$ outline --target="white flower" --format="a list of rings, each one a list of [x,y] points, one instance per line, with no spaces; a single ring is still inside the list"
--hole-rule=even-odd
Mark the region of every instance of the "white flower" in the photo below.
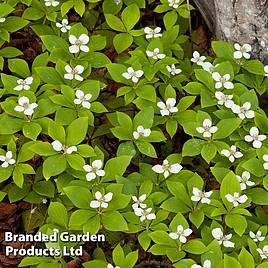
[[[56,23],[56,27],[60,28],[61,32],[65,33],[72,28],[70,27],[72,26],[68,25],[68,21],[67,19],[63,19],[60,24],[59,22]]]
[[[136,83],[138,82],[140,77],[142,77],[144,72],[141,70],[133,71],[135,70],[131,67],[130,66],[127,70],[127,72],[123,73],[122,76],[127,79],[130,80],[128,79],[132,79],[133,82]]]
[[[236,207],[240,204],[241,204],[245,203],[248,199],[249,198],[245,195],[241,195],[240,197],[238,192],[236,192],[232,195],[230,194],[226,194],[225,197],[226,198],[228,202],[233,203],[233,206]]]
[[[177,69],[175,65],[175,64],[170,65],[172,66],[167,65],[166,68],[170,74],[174,76],[175,75],[180,73],[183,71],[181,69]]]
[[[91,105],[88,101],[89,100],[92,98],[92,94],[88,93],[89,94],[85,94],[83,91],[78,89],[75,94],[77,98],[74,101],[74,103],[78,105],[82,104],[83,107],[87,109],[90,109]]]
[[[251,231],[250,230],[249,234],[251,238],[252,238],[254,242],[260,242],[264,240],[265,238],[265,236],[262,236],[262,235],[261,231],[257,231],[257,232],[256,234]]]
[[[168,160],[166,158],[163,162],[163,164],[161,165],[158,164],[152,167],[152,170],[157,173],[160,174],[164,173],[164,177],[167,178],[169,175],[169,173],[176,174],[180,172],[180,171],[183,167],[179,164],[169,164]]]
[[[101,192],[97,191],[95,194],[95,198],[97,199],[90,202],[90,207],[93,208],[98,208],[102,207],[103,208],[107,208],[108,206],[108,201],[109,203],[112,199],[113,195],[114,194],[110,192],[106,194],[103,196]]]
[[[140,207],[140,208],[144,209],[148,206],[147,205],[143,203],[146,199],[147,198],[146,194],[141,195],[140,197],[132,196],[132,200],[134,201],[134,205],[133,203],[132,207],[134,210]]]
[[[27,90],[31,89],[30,88],[30,84],[31,85],[33,81],[33,77],[27,77],[27,78],[23,80],[24,79],[18,79],[17,82],[18,85],[14,88],[14,90],[19,91],[24,90],[22,89]]]
[[[0,17],[0,23],[2,23],[6,21],[6,18]]]
[[[45,204],[49,201],[45,198],[43,200],[42,198],[42,203]]]
[[[237,59],[241,59],[243,57],[247,59],[250,59],[250,56],[249,51],[250,53],[252,49],[251,45],[247,44],[244,44],[242,47],[240,44],[236,43],[235,42],[234,47],[236,50],[233,54],[234,58]]]
[[[161,30],[161,28],[159,27],[155,27],[157,28],[153,29],[149,27],[145,27],[144,30],[144,31],[146,35],[146,37],[145,35],[146,39],[157,38],[162,37]]]
[[[49,7],[50,6],[51,6],[55,7],[59,5],[59,1],[49,0],[43,0],[45,1],[45,5]]]
[[[254,118],[254,111],[250,110],[251,106],[251,103],[249,102],[244,103],[241,107],[238,105],[234,105],[231,107],[232,111],[236,114],[238,114],[238,115],[242,120],[246,118],[250,118],[248,119]]]
[[[115,266],[115,267],[112,264],[107,264],[107,268],[121,268],[119,266]],[[118,1],[118,0],[114,0],[114,1]],[[119,2],[119,3],[121,3]],[[120,1],[120,0],[119,1]]]
[[[221,152],[221,154],[227,157],[228,157],[229,161],[233,163],[234,162],[236,158],[240,158],[244,156],[243,155],[241,152],[237,151],[237,147],[233,145],[232,145],[230,149],[231,150],[223,149]]]
[[[266,154],[264,155],[263,156],[263,161],[264,159],[265,163],[263,163],[263,166],[265,170],[268,170],[268,155]]]
[[[169,233],[170,238],[175,239],[173,240],[179,239],[181,243],[186,243],[187,239],[186,237],[188,237],[192,232],[192,230],[188,228],[184,229],[182,225],[178,225],[177,228],[176,232]]]
[[[168,116],[173,113],[178,112],[178,108],[174,106],[176,105],[176,99],[174,98],[168,98],[166,102],[167,103],[162,102],[158,102],[157,105],[160,109],[160,112],[162,116]]]
[[[177,9],[179,6],[180,0],[168,0],[169,4],[169,6],[175,8],[173,9]]]
[[[141,125],[140,124],[137,128],[137,129],[138,130],[133,132],[133,136],[135,140],[139,139],[141,137],[149,137],[151,133],[151,130],[149,129],[143,129],[145,128]]]
[[[253,142],[252,144],[254,148],[261,148],[262,144],[262,140],[263,142],[266,138],[266,135],[259,135],[259,129],[256,127],[252,127],[250,130],[250,135],[247,135],[244,137],[245,141],[249,142]]]
[[[215,67],[212,63],[208,62],[203,62],[201,66],[202,66],[203,70],[204,70],[210,73],[211,75],[214,71],[214,69],[220,64],[216,64]]]
[[[136,208],[134,211],[135,215],[139,217],[140,217],[140,221],[143,222],[145,220],[152,220],[156,219],[156,215],[153,213],[151,213],[152,209],[153,208],[145,208],[147,209],[140,208]]]
[[[205,260],[203,264],[203,266],[195,264],[192,265],[191,268],[211,268],[211,261],[209,260]]]
[[[265,77],[266,76],[268,76],[268,65],[264,66]]]
[[[232,238],[232,234],[227,235],[223,235],[223,233],[221,229],[219,228],[214,228],[212,231],[212,236],[218,241],[219,245],[222,245],[222,243],[224,247],[234,247],[234,243],[230,241],[228,241]]]
[[[121,3],[121,0],[114,0],[114,2],[117,6],[118,5]],[[115,266],[115,268],[116,268],[116,267]]]
[[[30,116],[33,114],[35,108],[39,106],[35,103],[30,104],[29,101],[30,100],[26,97],[24,96],[19,98],[18,103],[19,105],[14,108],[15,111],[19,112],[23,112],[25,115]]]
[[[94,160],[91,165],[84,165],[83,167],[86,172],[88,172],[86,176],[86,178],[88,181],[92,181],[93,180],[98,176],[102,177],[105,176],[105,171],[103,170],[102,169],[103,164],[101,160]]]
[[[203,134],[203,137],[210,138],[216,131],[217,133],[218,128],[216,126],[212,126],[212,121],[209,119],[205,119],[203,122],[203,127],[197,127],[196,130],[198,133]]]
[[[215,96],[218,100],[218,104],[220,105],[223,105],[228,108],[232,108],[234,104],[233,100],[232,102],[233,95],[226,95],[219,91],[217,91],[215,92]]]
[[[69,48],[70,53],[78,53],[80,50],[84,52],[89,52],[89,50],[88,46],[85,45],[88,44],[89,40],[89,36],[85,34],[83,34],[78,37],[80,38],[76,38],[74,35],[70,35],[69,37],[69,41],[72,45]]]
[[[73,68],[69,65],[66,65],[65,68],[65,72],[66,70],[67,74],[64,74],[64,78],[69,80],[73,80],[74,79],[79,81],[83,81],[83,77],[79,75],[82,74],[84,71],[84,67],[81,65],[77,65],[77,66]]]
[[[0,161],[2,161],[3,162],[1,166],[4,168],[6,168],[10,165],[11,165],[15,164],[15,160],[11,157],[13,156],[12,151],[7,151],[6,155],[0,155]]]
[[[198,64],[196,65],[202,66],[206,58],[205,56],[200,56],[199,52],[195,51],[193,53],[193,58],[191,60],[192,62]]]
[[[72,154],[72,153],[77,151],[77,147],[76,146],[72,146],[68,147],[68,146],[62,144],[59,140],[56,140],[51,143],[51,144],[54,150],[58,152],[63,152],[63,154]]]
[[[192,194],[193,192],[193,196],[191,196],[191,200],[195,202],[197,202],[201,201],[201,203],[205,203],[210,204],[211,200],[209,198],[212,194],[213,192],[211,191],[207,192],[203,192],[198,189],[199,188],[193,187]]]
[[[265,245],[263,248],[263,249],[258,248],[256,249],[259,253],[261,258],[263,259],[267,259],[268,257],[268,245]]]
[[[255,184],[254,182],[250,181],[250,176],[251,176],[249,172],[248,171],[244,171],[242,174],[242,176],[240,176],[236,175],[237,180],[240,182],[240,186],[241,190],[245,190],[247,187],[248,186],[254,186]]]
[[[230,78],[230,74],[226,74],[222,76],[217,72],[213,72],[212,74],[212,78],[216,81],[215,86],[216,89],[219,89],[223,87],[227,89],[233,89],[234,87],[233,83],[229,81],[231,77]]]
[[[156,48],[152,51],[146,50],[146,53],[148,57],[151,57],[156,60],[165,58],[166,56],[165,54],[161,53],[160,52],[159,48]]]

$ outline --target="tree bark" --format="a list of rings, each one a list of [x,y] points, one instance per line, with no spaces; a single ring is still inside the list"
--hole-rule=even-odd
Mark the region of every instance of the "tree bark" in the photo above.
[[[227,41],[236,42],[243,44],[247,43],[252,45],[254,58],[258,58],[267,64],[268,62],[268,0],[193,0],[203,16],[209,28],[215,35],[218,39],[222,39]]]

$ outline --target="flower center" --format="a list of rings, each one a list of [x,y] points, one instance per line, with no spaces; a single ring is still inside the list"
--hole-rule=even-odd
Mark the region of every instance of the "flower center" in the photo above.
[[[76,75],[78,73],[76,69],[73,68],[71,72],[71,74]]]
[[[75,42],[75,45],[79,47],[80,47],[82,43],[81,42],[78,38]]]

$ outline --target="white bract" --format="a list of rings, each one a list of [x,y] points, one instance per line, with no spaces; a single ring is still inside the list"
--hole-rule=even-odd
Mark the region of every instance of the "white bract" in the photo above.
[[[108,201],[109,203],[112,199],[113,195],[114,194],[110,192],[104,195],[102,195],[102,193],[98,191],[95,194],[95,199],[97,199],[90,202],[90,207],[93,208],[107,208],[108,206]]]
[[[72,28],[70,27],[72,26],[68,25],[68,21],[67,19],[63,19],[60,24],[59,22],[56,23],[56,27],[60,28],[61,32],[65,33]]]
[[[133,82],[136,83],[140,80],[138,79],[143,76],[144,72],[141,70],[133,71],[135,70],[131,67],[130,66],[127,70],[127,72],[123,73],[122,76],[127,79],[127,80],[132,79]]]
[[[266,135],[259,135],[259,129],[256,127],[252,127],[250,130],[249,135],[247,135],[244,137],[245,141],[250,142],[252,142],[253,147],[256,148],[261,148],[262,146],[262,140],[263,142],[266,138]]]
[[[11,157],[13,157],[12,151],[7,151],[6,155],[0,155],[0,161],[4,162],[0,165],[4,168],[6,168],[10,165],[11,165],[15,164],[15,160]]]
[[[2,17],[0,17],[0,23],[2,23],[6,21],[6,18]]]
[[[144,209],[148,206],[147,205],[143,203],[146,199],[147,198],[146,194],[141,195],[140,197],[134,196],[132,196],[132,200],[134,201],[134,204],[132,204],[132,207],[134,210],[140,207],[140,208]]]
[[[178,68],[176,68],[175,64],[170,65],[172,66],[167,65],[166,68],[169,73],[174,76],[174,75],[178,74],[182,72],[182,70]]]
[[[174,106],[176,105],[176,99],[174,98],[168,98],[166,101],[166,103],[162,102],[158,102],[157,105],[160,109],[160,112],[162,116],[168,116],[172,114],[173,113],[178,112],[178,108]]]
[[[31,85],[33,81],[33,77],[28,77],[25,79],[18,79],[17,82],[18,85],[14,88],[14,90],[19,91],[24,90],[22,89],[27,90],[31,89],[30,88],[30,84]]]
[[[202,66],[206,58],[205,56],[200,56],[200,53],[196,51],[194,51],[193,54],[193,58],[191,60],[192,62],[198,64],[196,65]]]
[[[206,192],[204,192],[195,187],[193,187],[192,194],[193,192],[193,196],[191,196],[191,200],[195,202],[197,202],[201,201],[201,203],[211,204],[209,203],[212,201],[208,198],[212,195],[213,192],[212,191]]]
[[[217,97],[218,103],[219,105],[223,105],[228,108],[231,108],[234,104],[233,100],[232,102],[233,95],[226,95],[223,93],[219,91],[216,91],[215,94],[216,99]]]
[[[230,74],[226,74],[222,76],[217,72],[213,72],[212,74],[212,78],[216,81],[215,86],[216,89],[219,89],[223,87],[227,89],[233,89],[234,87],[233,83],[229,81],[231,78]]]
[[[228,202],[232,203],[234,207],[236,207],[240,204],[241,204],[245,203],[248,199],[248,198],[245,194],[240,196],[238,192],[234,192],[234,194],[233,195],[229,194],[226,194],[225,197],[226,198]]]
[[[121,268],[118,266],[114,266],[111,264],[107,264],[107,268]],[[119,0],[117,0],[117,1],[118,1]]]
[[[169,233],[170,238],[172,238],[174,240],[179,239],[181,243],[185,243],[187,242],[187,238],[185,237],[188,237],[192,232],[193,231],[189,228],[184,229],[182,225],[178,225],[177,228],[176,232]]]
[[[86,165],[83,166],[83,169],[87,172],[88,172],[86,176],[87,181],[91,181],[95,179],[98,176],[102,177],[105,176],[105,172],[106,171],[102,170],[103,163],[102,160],[94,160],[91,165],[86,164]]]
[[[136,208],[134,211],[135,215],[139,217],[140,217],[140,221],[142,222],[146,220],[152,220],[156,219],[156,215],[153,213],[151,213],[152,209],[153,208],[144,208],[146,209],[140,208]]]
[[[268,76],[268,65],[264,66],[265,77],[266,76]]]
[[[158,38],[162,37],[161,30],[161,28],[159,27],[155,27],[157,28],[153,29],[149,27],[145,27],[144,30],[144,31],[146,35],[145,37],[147,38],[145,39]]]
[[[147,56],[152,58],[156,60],[165,58],[166,56],[165,54],[161,53],[160,54],[160,49],[158,48],[156,48],[152,51],[146,50],[146,52]]]
[[[218,128],[216,126],[212,126],[212,121],[209,119],[205,119],[203,122],[203,127],[197,127],[196,130],[198,133],[203,134],[203,137],[210,138],[212,135],[213,134],[217,132]]]
[[[137,129],[138,130],[133,132],[133,136],[135,140],[139,139],[141,137],[149,137],[151,133],[151,130],[150,129],[146,129],[141,125],[140,124],[137,128]]]
[[[237,59],[241,59],[243,57],[246,59],[250,59],[250,54],[248,53],[252,51],[252,49],[251,45],[247,44],[245,44],[241,46],[240,44],[236,43],[235,42],[234,47],[236,50],[233,54],[234,58]]]
[[[254,111],[250,110],[251,106],[251,103],[249,102],[244,103],[241,107],[238,105],[234,105],[231,107],[232,111],[236,114],[238,114],[238,115],[242,120],[246,118],[250,119],[253,118],[254,118]]]
[[[89,36],[85,34],[81,34],[78,38],[73,35],[70,35],[69,37],[69,41],[71,44],[71,46],[69,48],[70,53],[76,53],[80,52],[80,50],[84,52],[89,52],[89,49],[87,45],[89,41]]]
[[[164,177],[166,178],[168,177],[170,173],[175,174],[179,173],[180,171],[183,167],[179,164],[169,164],[168,160],[166,158],[163,162],[163,164],[161,165],[158,164],[152,167],[152,170],[157,173],[160,174],[164,173]]]
[[[257,231],[257,232],[256,234],[251,231],[250,230],[249,234],[251,238],[252,238],[254,242],[260,242],[264,240],[265,238],[265,236],[262,236],[262,235],[261,231]]]
[[[203,266],[196,264],[194,264],[190,267],[193,268],[211,268],[211,261],[209,260],[205,260],[203,264]]]
[[[121,0],[114,0],[114,2],[117,6],[118,5],[121,3]],[[116,268],[116,267],[115,266],[115,268]]]
[[[268,170],[268,156],[266,153],[264,156],[263,154],[263,159],[265,162],[263,164],[264,169],[267,170]]]
[[[234,162],[236,158],[240,158],[244,156],[243,155],[241,152],[237,151],[237,147],[233,145],[232,145],[230,149],[231,150],[223,149],[221,152],[221,154],[227,157],[228,157],[229,161],[233,163]]]
[[[214,228],[212,231],[212,236],[218,241],[219,245],[222,245],[222,243],[224,247],[234,247],[234,243],[230,241],[228,241],[232,238],[232,234],[224,235],[221,229],[219,228]]]
[[[82,74],[84,71],[84,67],[81,65],[77,65],[77,66],[73,68],[69,65],[66,65],[65,67],[65,71],[68,73],[64,74],[64,78],[68,80],[72,80],[74,79],[79,81],[83,81],[83,77],[79,75]]]
[[[24,96],[19,98],[18,103],[19,105],[14,108],[15,111],[19,112],[23,112],[25,115],[30,116],[33,114],[35,108],[39,106],[35,103],[30,104],[29,98]]]
[[[256,249],[259,253],[261,258],[263,259],[267,259],[268,257],[268,245],[265,245],[263,248],[263,249],[258,248]]]
[[[211,75],[214,71],[214,69],[220,64],[216,64],[215,67],[212,63],[208,62],[203,62],[201,66],[202,66],[203,70],[204,70],[210,73]]]
[[[168,0],[169,4],[169,6],[175,8],[173,9],[177,9],[179,6],[179,4],[181,0]]]
[[[56,140],[51,143],[51,144],[54,150],[58,152],[63,152],[63,154],[72,154],[72,153],[77,151],[77,147],[75,146],[70,146],[64,145],[58,140]]]
[[[55,7],[59,5],[59,1],[49,0],[43,0],[45,1],[45,5],[49,7],[50,6],[51,6]]]
[[[248,171],[244,171],[241,176],[236,175],[237,180],[240,182],[240,186],[241,190],[245,190],[247,187],[248,186],[254,186],[255,184],[254,182],[250,181],[250,176],[251,176],[249,172]]]
[[[87,102],[92,98],[92,94],[88,93],[89,94],[85,94],[82,90],[78,89],[77,89],[75,94],[77,98],[73,100],[75,101],[73,102],[77,105],[83,104],[82,105],[83,107],[87,109],[90,109],[91,105],[90,102]]]

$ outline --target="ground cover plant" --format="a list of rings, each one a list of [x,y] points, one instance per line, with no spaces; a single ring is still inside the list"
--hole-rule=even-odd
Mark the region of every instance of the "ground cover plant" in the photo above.
[[[22,217],[0,230],[11,230],[20,233],[52,233],[56,228],[59,232],[105,234],[107,241],[99,243],[83,243],[83,257],[50,257],[32,256],[9,260],[1,255],[2,264],[11,267],[61,268],[65,267],[106,268],[159,267],[198,268],[268,268],[268,238],[267,234],[268,212],[268,120],[263,99],[268,88],[268,67],[251,57],[251,46],[247,44],[233,44],[214,40],[207,51],[197,46],[197,33],[189,31],[189,17],[193,7],[183,0],[85,0],[56,1],[52,0],[8,0],[0,2],[0,62],[1,74],[0,155],[1,209],[4,223],[9,202],[23,210]],[[62,248],[66,243],[39,243],[40,248]],[[17,248],[29,248],[32,243],[18,243]],[[80,242],[71,242],[66,245],[78,247]]]

